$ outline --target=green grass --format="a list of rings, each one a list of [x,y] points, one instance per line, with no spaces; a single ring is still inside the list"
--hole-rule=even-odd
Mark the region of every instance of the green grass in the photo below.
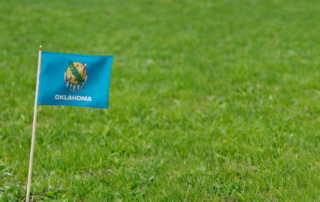
[[[40,1],[0,1],[0,201],[25,201],[32,126],[38,51],[40,43],[48,51],[88,54],[113,54],[114,58],[111,80],[109,110],[101,109],[59,106],[39,106],[31,194],[35,201],[299,201],[320,201],[320,163],[319,159],[320,139],[320,72],[319,1],[286,0],[179,0],[145,0],[129,1],[103,0],[79,1],[72,0]]]

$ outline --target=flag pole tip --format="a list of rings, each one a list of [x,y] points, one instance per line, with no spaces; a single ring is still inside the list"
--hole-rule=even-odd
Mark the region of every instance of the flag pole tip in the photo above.
[[[42,46],[41,44],[39,49],[42,50]]]

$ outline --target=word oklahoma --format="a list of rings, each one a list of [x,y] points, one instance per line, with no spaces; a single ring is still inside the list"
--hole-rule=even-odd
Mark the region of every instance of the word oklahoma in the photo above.
[[[90,101],[90,102],[92,101],[91,96],[71,96],[70,94],[67,98],[67,95],[55,95],[55,100],[69,100],[84,101]]]

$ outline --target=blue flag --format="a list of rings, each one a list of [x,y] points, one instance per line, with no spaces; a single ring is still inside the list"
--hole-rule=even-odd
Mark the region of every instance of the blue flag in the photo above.
[[[39,83],[39,91],[37,103],[40,105],[65,105],[89,107],[104,108],[108,108],[110,79],[113,56],[101,55],[87,55],[77,54],[61,53],[42,51],[42,56]]]

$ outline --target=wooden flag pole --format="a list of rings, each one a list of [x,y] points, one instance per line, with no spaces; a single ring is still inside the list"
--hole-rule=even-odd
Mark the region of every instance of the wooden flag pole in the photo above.
[[[41,44],[39,49],[38,68],[37,73],[36,92],[35,97],[34,114],[33,123],[32,138],[31,145],[30,160],[29,165],[28,182],[27,187],[26,202],[29,202],[30,190],[31,181],[32,169],[33,157],[34,151],[34,147],[36,128],[37,110],[37,103],[39,87],[39,79],[41,64],[41,56],[42,48]]]

